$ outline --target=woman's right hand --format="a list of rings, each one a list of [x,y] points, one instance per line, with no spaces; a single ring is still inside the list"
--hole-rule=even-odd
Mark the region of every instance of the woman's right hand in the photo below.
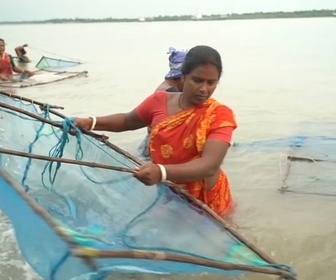
[[[93,123],[93,119],[91,117],[83,118],[78,118],[74,117],[73,120],[73,125],[81,130],[88,131],[90,131],[91,128]],[[74,129],[71,129],[70,132],[71,134],[75,135],[76,133]]]

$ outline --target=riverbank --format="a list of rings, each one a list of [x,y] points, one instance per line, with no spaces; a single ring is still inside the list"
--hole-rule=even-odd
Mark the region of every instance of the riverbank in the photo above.
[[[54,23],[58,24],[65,23],[86,23],[119,22],[140,22],[185,21],[199,21],[222,20],[232,20],[255,19],[285,18],[301,18],[324,17],[336,17],[336,13],[335,10],[312,10],[310,11],[279,12],[271,12],[263,13],[265,12],[252,13],[236,14],[234,13],[230,14],[198,15],[186,15],[164,16],[150,17],[128,18],[114,18],[92,19],[79,18],[55,19],[51,19],[39,21],[8,21],[0,22],[0,24],[37,24]]]

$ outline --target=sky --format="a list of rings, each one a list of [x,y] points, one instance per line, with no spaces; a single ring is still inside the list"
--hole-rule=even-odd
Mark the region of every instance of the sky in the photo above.
[[[89,18],[93,19],[114,18],[134,18],[173,15],[204,15],[219,14],[265,12],[288,11],[293,11],[329,9],[336,10],[336,0],[8,0],[0,0],[0,22],[7,21],[19,21],[42,20],[65,18]]]

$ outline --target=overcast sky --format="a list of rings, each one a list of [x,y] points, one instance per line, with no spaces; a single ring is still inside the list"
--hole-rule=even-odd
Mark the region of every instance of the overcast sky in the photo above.
[[[0,0],[0,21],[13,21],[42,20],[60,18],[94,18],[99,19],[111,17],[114,18],[131,18],[146,17],[164,15],[193,15],[202,14],[206,15],[215,14],[240,13],[253,12],[294,11],[319,9],[336,9],[336,0],[8,0]]]

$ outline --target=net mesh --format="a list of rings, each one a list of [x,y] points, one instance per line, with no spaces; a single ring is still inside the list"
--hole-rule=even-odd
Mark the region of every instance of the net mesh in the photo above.
[[[18,243],[23,255],[30,265],[45,279],[90,279],[103,279],[108,273],[116,272],[167,273],[195,273],[204,272],[234,275],[255,270],[262,273],[263,268],[271,274],[295,276],[290,267],[265,260],[264,256],[211,217],[206,210],[190,203],[188,199],[175,190],[163,184],[150,187],[144,185],[134,178],[131,173],[66,163],[54,162],[11,154],[8,150],[32,154],[84,161],[133,169],[137,165],[136,161],[98,139],[79,132],[76,137],[68,134],[70,120],[51,114],[48,105],[42,111],[38,106],[0,94],[0,117],[1,121],[0,134],[0,164],[2,168],[0,179],[0,206],[13,223]],[[42,208],[45,213],[56,226],[52,227],[49,221],[34,210],[13,187],[16,183],[36,205]],[[76,257],[74,248],[80,249],[87,259],[94,260],[97,270],[83,262],[82,258]],[[29,112],[53,123],[42,122],[22,112]],[[163,254],[159,259],[153,257],[156,253]],[[7,173],[14,183],[5,179]],[[67,236],[68,240],[61,237],[60,232]],[[19,110],[14,110],[6,105],[13,106]],[[64,129],[57,127],[61,123]]]
[[[49,57],[45,56],[42,56],[42,57],[36,65],[35,67],[38,69],[49,69],[66,68],[76,66],[80,64],[82,64],[81,63],[77,61],[67,60],[56,58]]]
[[[284,138],[275,139],[242,143],[235,143],[234,147],[248,151],[276,151],[281,153],[280,164],[280,172],[283,181],[280,190],[284,192],[292,192],[304,194],[310,194],[328,196],[336,196],[336,187],[335,189],[336,178],[334,170],[336,165],[336,150],[335,123],[329,123],[304,123],[300,125],[300,134],[295,135]],[[314,132],[319,133],[319,135],[314,134]]]

